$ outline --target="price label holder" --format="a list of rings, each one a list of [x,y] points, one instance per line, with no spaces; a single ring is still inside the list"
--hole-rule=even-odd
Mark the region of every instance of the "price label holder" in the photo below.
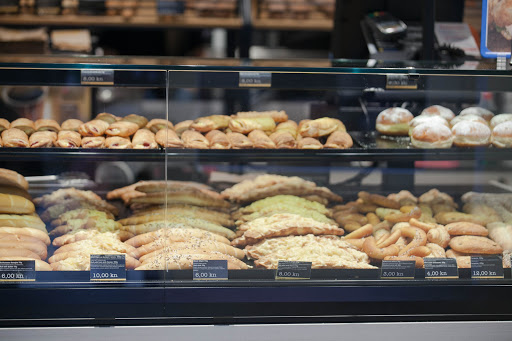
[[[504,278],[504,271],[502,262],[502,258],[499,256],[471,256],[471,279],[500,279]]]
[[[126,270],[125,266],[126,262],[124,254],[108,254],[102,255],[96,254],[98,255],[90,255],[90,281],[126,281]]]
[[[415,90],[418,88],[418,84],[419,74],[388,74],[386,77],[386,89],[410,89]]]
[[[228,280],[228,271],[227,260],[193,260],[193,280],[211,281],[214,280]]]
[[[280,261],[278,262],[278,266],[275,277],[276,280],[286,280],[307,279],[311,279],[311,272],[312,262],[287,261]]]
[[[272,74],[269,72],[239,72],[239,87],[271,87],[272,83]]]
[[[100,69],[81,69],[81,85],[114,85],[114,70]]]
[[[396,261],[386,260],[382,261],[381,275],[381,279],[403,280],[406,279],[414,279],[415,275],[415,261],[404,261],[400,260]]]
[[[0,282],[33,282],[36,280],[35,261],[33,260],[26,260],[20,261],[13,260],[11,261],[0,261]]]
[[[424,258],[425,275],[425,279],[458,279],[459,277],[457,263],[455,258]]]

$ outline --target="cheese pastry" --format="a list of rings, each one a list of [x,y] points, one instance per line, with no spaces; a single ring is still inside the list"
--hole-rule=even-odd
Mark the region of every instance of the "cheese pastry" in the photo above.
[[[60,131],[58,135],[58,138],[55,144],[55,146],[65,148],[77,148],[81,146],[81,136],[79,133],[72,131]]]
[[[107,122],[103,120],[97,119],[90,121],[81,125],[78,129],[78,131],[82,136],[86,137],[90,137],[101,136],[103,135],[110,124]]]
[[[133,149],[157,149],[158,145],[155,139],[155,134],[150,131],[151,130],[145,129],[139,129],[135,134],[133,137],[132,142]]]
[[[94,137],[83,137],[82,140],[82,147],[85,148],[105,148],[105,138],[102,136],[98,136]]]

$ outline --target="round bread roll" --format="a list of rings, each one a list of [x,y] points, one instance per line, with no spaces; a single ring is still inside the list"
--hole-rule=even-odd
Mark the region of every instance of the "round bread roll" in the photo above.
[[[414,128],[422,124],[440,124],[445,126],[449,128],[450,127],[448,121],[440,116],[432,115],[425,115],[421,115],[416,117],[412,120],[409,123],[409,135],[411,135]]]
[[[482,117],[484,119],[489,122],[494,116],[494,114],[490,111],[484,108],[480,107],[470,107],[463,110],[459,113],[459,116],[463,116],[472,114],[475,115]]]
[[[501,115],[497,115],[491,119],[490,124],[491,129],[492,129],[500,124],[508,121],[512,121],[512,114],[499,114]]]
[[[485,146],[489,145],[490,141],[491,132],[490,128],[486,125],[478,122],[468,121],[461,121],[451,128],[454,135],[454,139],[453,144],[459,147],[468,147]]]
[[[448,121],[452,120],[455,116],[455,115],[452,110],[449,109],[445,107],[438,105],[433,105],[431,106],[426,108],[422,111],[420,116],[422,115],[439,116],[443,118]]]
[[[407,136],[409,131],[409,122],[414,118],[411,112],[406,109],[401,108],[397,107],[392,107],[394,108],[389,108],[381,112],[378,116],[376,122],[376,129],[381,133],[386,135],[403,136]]]
[[[508,148],[512,147],[512,121],[507,121],[498,125],[493,129],[491,137],[491,143],[495,146],[499,148]]]
[[[468,114],[469,115],[459,116],[456,117],[450,121],[450,125],[453,127],[454,126],[458,123],[463,121],[467,121],[478,122],[483,124],[488,125],[488,122],[486,120],[479,116],[478,115]]]
[[[414,147],[419,148],[429,149],[436,148],[450,148],[452,144],[453,140],[452,132],[447,126],[437,123],[435,124],[422,124],[416,127],[412,130],[411,137],[411,142]]]

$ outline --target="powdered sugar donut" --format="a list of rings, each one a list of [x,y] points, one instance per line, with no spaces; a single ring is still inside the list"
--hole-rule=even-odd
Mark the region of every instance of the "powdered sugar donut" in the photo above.
[[[499,148],[508,148],[512,147],[512,121],[507,121],[498,125],[493,129],[491,137],[491,141],[493,145]]]
[[[479,116],[489,122],[494,116],[494,115],[490,110],[480,107],[469,107],[459,112],[459,116],[471,115],[470,114]]]
[[[488,122],[480,116],[471,114],[467,114],[469,115],[459,116],[456,117],[450,121],[450,125],[453,127],[454,126],[458,123],[464,121],[469,121],[478,122],[483,124],[488,125]]]
[[[422,124],[440,124],[445,126],[449,128],[450,127],[448,121],[440,116],[434,115],[423,115],[423,114],[416,117],[412,120],[409,123],[409,135],[411,135],[414,128]]]
[[[409,128],[409,123],[413,118],[412,113],[406,109],[395,107],[393,108],[389,108],[381,112],[378,116],[376,122],[376,129],[381,133],[386,135],[405,136],[408,134]]]
[[[431,149],[434,148],[450,148],[452,144],[453,140],[453,136],[451,130],[445,125],[438,123],[425,123],[417,126],[412,130],[411,135],[411,142],[414,147],[419,148]]]
[[[451,128],[454,135],[454,145],[461,147],[487,146],[490,142],[491,130],[487,125],[477,122],[471,121],[461,121]]]
[[[423,110],[420,116],[423,115],[427,115],[440,116],[448,121],[452,120],[455,116],[455,115],[452,110],[449,109],[445,107],[438,105],[433,105],[428,107]]]
[[[492,129],[502,123],[503,123],[507,121],[512,121],[512,114],[500,114],[498,115],[497,115],[491,119],[490,124],[491,129]]]

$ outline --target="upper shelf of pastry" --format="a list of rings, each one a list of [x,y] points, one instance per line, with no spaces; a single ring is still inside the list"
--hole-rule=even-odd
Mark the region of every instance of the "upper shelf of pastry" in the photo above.
[[[336,89],[440,91],[510,91],[511,73],[507,70],[496,70],[494,62],[480,62],[459,65],[443,63],[439,64],[427,63],[392,63],[373,60],[365,61],[333,60],[256,60],[138,57],[109,57],[49,56],[0,56],[0,85],[21,85],[92,86],[96,85],[83,81],[83,70],[112,70],[112,82],[108,85],[124,87],[166,87],[168,83],[171,88],[233,88],[246,87],[252,85],[241,81],[241,72],[258,72],[257,77],[265,77],[265,87],[279,89]]]

